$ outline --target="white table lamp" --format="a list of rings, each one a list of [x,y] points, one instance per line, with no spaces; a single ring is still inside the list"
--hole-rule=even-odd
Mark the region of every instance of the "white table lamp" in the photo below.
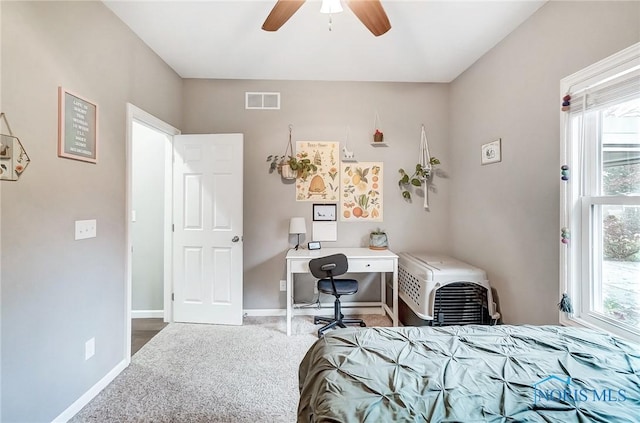
[[[306,222],[304,217],[294,217],[290,219],[289,234],[293,235],[297,235],[297,244],[295,249],[298,250],[300,243],[300,234],[306,234]]]

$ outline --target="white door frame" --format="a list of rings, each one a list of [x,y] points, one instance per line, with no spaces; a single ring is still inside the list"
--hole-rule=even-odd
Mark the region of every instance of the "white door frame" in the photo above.
[[[126,228],[126,260],[125,271],[126,275],[125,302],[125,332],[126,336],[125,343],[125,358],[128,364],[131,356],[132,280],[132,218],[131,214],[132,194],[132,165],[133,121],[138,122],[166,134],[171,140],[167,146],[165,168],[165,231],[164,235],[165,239],[170,240],[172,236],[171,226],[172,222],[172,178],[173,136],[181,133],[179,130],[130,103],[127,103],[126,112],[126,196],[125,204]],[[164,321],[168,322],[173,321],[171,296],[172,288],[172,242],[165,242],[164,253]]]

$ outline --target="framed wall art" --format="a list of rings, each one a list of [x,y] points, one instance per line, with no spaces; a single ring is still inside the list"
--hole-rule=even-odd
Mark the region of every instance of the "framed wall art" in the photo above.
[[[58,124],[58,156],[92,163],[97,163],[97,143],[98,105],[90,101],[70,92],[62,87],[59,87],[58,91],[59,103],[58,116],[59,120]]]
[[[343,162],[341,168],[341,221],[372,221],[383,222],[383,162],[369,162],[347,163]]]
[[[499,162],[501,161],[501,138],[496,140],[482,145],[481,150],[481,164],[484,165]]]
[[[337,204],[313,204],[313,221],[337,221]]]
[[[308,160],[316,166],[317,171],[305,178],[298,177],[296,181],[296,201],[325,201],[330,202],[339,200],[339,161],[340,157],[339,148],[339,142],[307,141],[298,141],[296,144],[296,154],[295,156],[297,160]]]

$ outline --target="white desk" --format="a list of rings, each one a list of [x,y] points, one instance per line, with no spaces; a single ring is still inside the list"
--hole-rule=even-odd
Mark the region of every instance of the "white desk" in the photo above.
[[[291,249],[286,256],[287,277],[286,284],[286,296],[287,300],[286,319],[287,336],[291,335],[291,321],[293,313],[293,282],[294,274],[310,273],[308,263],[311,259],[339,253],[344,253],[348,258],[348,273],[380,273],[381,291],[381,306],[390,316],[394,326],[398,326],[398,256],[390,250],[372,250],[368,248],[323,248],[319,250]],[[392,309],[389,308],[386,302],[386,290],[385,275],[388,271],[393,273],[392,298]]]

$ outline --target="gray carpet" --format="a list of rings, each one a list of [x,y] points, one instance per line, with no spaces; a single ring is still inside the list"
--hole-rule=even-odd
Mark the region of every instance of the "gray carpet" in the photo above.
[[[107,387],[70,421],[74,423],[97,422],[295,422],[298,398],[298,366],[307,350],[317,338],[316,332],[320,325],[313,325],[312,316],[298,316],[293,319],[293,336],[286,337],[284,317],[245,318],[243,326],[221,326],[172,323],[164,329],[132,357],[131,364]],[[390,326],[390,319],[380,315],[360,315],[369,326]]]

